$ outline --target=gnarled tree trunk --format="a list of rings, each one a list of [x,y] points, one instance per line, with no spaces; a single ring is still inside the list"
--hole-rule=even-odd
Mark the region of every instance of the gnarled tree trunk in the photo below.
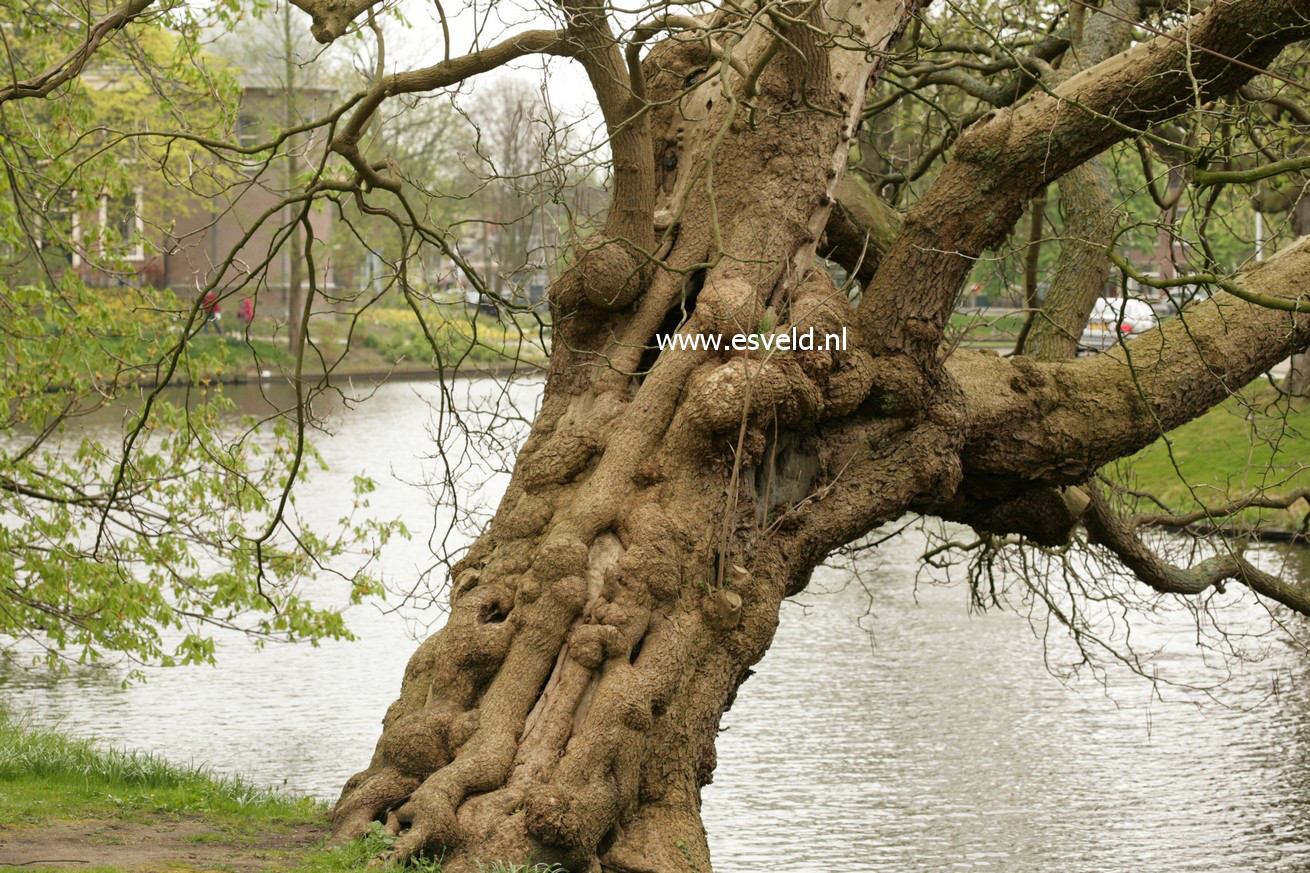
[[[805,425],[850,415],[870,391],[873,360],[863,351],[808,352],[772,359],[685,350],[648,359],[654,336],[679,326],[683,333],[727,336],[758,331],[767,306],[781,313],[778,334],[795,327],[836,334],[855,331],[852,305],[813,260],[875,63],[853,52],[830,58],[795,32],[805,57],[770,67],[760,78],[755,112],[723,98],[716,78],[652,116],[657,207],[682,213],[663,233],[663,266],[652,270],[628,255],[623,239],[587,243],[578,267],[552,289],[556,339],[542,406],[497,515],[453,573],[451,617],[413,656],[370,767],[350,780],[334,813],[337,832],[351,837],[392,808],[404,833],[396,852],[443,851],[447,870],[473,869],[475,860],[555,861],[573,870],[658,871],[710,868],[700,816],[700,790],[713,773],[719,719],[773,637],[782,598],[801,589],[826,551],[793,532],[784,511],[809,494],[833,460],[805,451]],[[927,435],[888,447],[897,469],[922,470],[923,476],[894,476],[865,526],[899,515],[914,494],[937,493],[937,458],[949,448]],[[710,63],[702,42],[660,47],[646,63],[652,101],[677,92],[686,77]],[[910,8],[902,2],[878,4],[865,37],[885,47],[904,25]]]
[[[1131,132],[1189,107],[1197,81],[1205,98],[1236,88],[1257,64],[1309,29],[1288,4],[1256,0],[1211,4],[1187,32],[1207,53],[1161,38],[1073,76],[1056,91],[986,116],[960,136],[953,159],[886,246],[857,309],[813,261],[827,225],[870,78],[913,10],[914,0],[835,0],[792,8],[769,28],[747,27],[731,45],[690,38],[659,44],[631,82],[602,24],[578,10],[571,27],[615,136],[616,209],[551,292],[556,335],[543,402],[496,517],[452,573],[450,619],[412,657],[369,767],[348,781],[333,815],[337,835],[349,839],[381,819],[400,835],[392,854],[439,853],[452,873],[496,860],[557,862],[572,871],[650,873],[711,869],[700,814],[700,789],[712,777],[719,720],[773,637],[782,598],[803,588],[816,564],[837,547],[910,510],[1059,541],[1078,517],[1057,492],[1213,405],[1275,360],[1310,342],[1310,317],[1250,305],[1221,294],[1188,322],[1217,328],[1203,350],[1177,324],[1136,342],[1149,376],[1133,379],[1120,351],[1084,362],[1047,364],[976,353],[943,354],[942,333],[974,258],[1006,234],[1033,194]],[[808,329],[846,337],[846,348],[769,353],[658,347],[658,336],[780,335]],[[1310,246],[1267,261],[1248,281],[1259,293],[1295,300],[1297,279],[1310,274]],[[858,34],[866,52],[818,34]],[[641,110],[638,124],[622,87],[626,80]],[[708,67],[716,72],[678,98]]]

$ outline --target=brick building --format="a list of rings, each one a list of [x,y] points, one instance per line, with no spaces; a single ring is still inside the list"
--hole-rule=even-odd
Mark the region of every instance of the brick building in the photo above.
[[[44,259],[53,270],[74,269],[89,286],[109,288],[132,284],[171,288],[185,300],[217,280],[215,288],[235,310],[235,301],[253,296],[258,310],[276,318],[285,316],[290,297],[292,247],[284,241],[286,227],[296,216],[289,206],[266,215],[285,193],[297,189],[296,176],[322,145],[323,130],[292,138],[272,163],[251,155],[195,175],[180,186],[151,167],[128,196],[99,195],[91,209],[57,210],[46,220],[59,229],[44,246]],[[246,147],[270,140],[275,132],[329,110],[336,95],[332,89],[304,87],[290,94],[276,83],[243,78],[236,127],[236,139]],[[309,215],[316,239],[326,244],[333,231],[333,216],[327,209],[315,208]],[[319,257],[318,287],[330,290],[336,285],[330,258]],[[170,173],[176,175],[178,167],[170,163]]]

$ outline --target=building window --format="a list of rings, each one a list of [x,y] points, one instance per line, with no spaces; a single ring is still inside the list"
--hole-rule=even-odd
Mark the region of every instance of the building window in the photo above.
[[[77,268],[82,264],[79,251],[81,238],[81,226],[74,196],[71,192],[60,192],[48,202],[46,211],[40,224],[41,230],[38,243],[42,258],[51,269]]]
[[[142,214],[143,189],[139,186],[128,195],[122,196],[101,195],[98,215],[102,237],[102,250],[107,254],[116,254],[129,261],[141,261],[145,259],[144,243],[145,231]]]
[[[258,122],[251,113],[241,111],[238,115],[236,131],[237,140],[241,147],[246,148],[257,144],[259,135]]]

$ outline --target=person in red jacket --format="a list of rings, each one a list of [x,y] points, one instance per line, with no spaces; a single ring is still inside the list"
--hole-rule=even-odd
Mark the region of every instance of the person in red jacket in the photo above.
[[[220,300],[216,292],[210,290],[202,300],[202,309],[205,314],[205,321],[201,331],[207,330],[212,327],[217,334],[222,335],[221,316],[219,309]]]
[[[240,326],[244,329],[248,330],[253,321],[254,315],[254,305],[252,297],[245,297],[239,305],[237,316]]]

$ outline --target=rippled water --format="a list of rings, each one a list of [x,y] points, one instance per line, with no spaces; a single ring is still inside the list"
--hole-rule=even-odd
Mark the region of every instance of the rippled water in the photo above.
[[[1310,700],[1306,654],[1289,645],[1274,645],[1266,661],[1241,668],[1234,709],[1171,690],[1153,697],[1149,683],[1122,670],[1063,684],[1045,671],[1043,647],[1024,618],[1009,612],[970,613],[962,589],[914,584],[923,535],[911,531],[882,547],[854,585],[848,572],[821,570],[811,591],[784,608],[777,640],[725,719],[715,780],[704,792],[704,813],[717,870],[1189,871],[1310,869]],[[349,616],[359,642],[257,650],[239,638],[224,644],[219,668],[181,668],[153,674],[148,684],[122,689],[115,677],[77,673],[55,684],[39,672],[0,671],[0,701],[41,723],[245,775],[255,781],[332,798],[346,777],[365,764],[413,643],[403,616],[358,607]],[[416,532],[431,529],[435,512],[424,492],[407,483],[430,477],[439,465],[428,459],[433,421],[423,400],[436,394],[433,385],[392,384],[336,421],[336,434],[318,441],[333,472],[316,476],[299,502],[310,513],[330,519],[361,465],[380,481],[373,505],[383,515],[404,517]],[[1175,677],[1203,684],[1222,676],[1222,664],[1197,650],[1188,617],[1180,610],[1143,629],[1142,647],[1162,650],[1155,663]],[[421,536],[388,552],[387,569],[394,579],[412,578],[432,560]],[[531,385],[502,396],[490,383],[466,383],[462,389],[507,411],[511,401],[528,414],[534,399]],[[493,501],[504,478],[474,469],[475,498]],[[1238,605],[1237,624],[1259,615]],[[439,622],[435,612],[409,617]]]

